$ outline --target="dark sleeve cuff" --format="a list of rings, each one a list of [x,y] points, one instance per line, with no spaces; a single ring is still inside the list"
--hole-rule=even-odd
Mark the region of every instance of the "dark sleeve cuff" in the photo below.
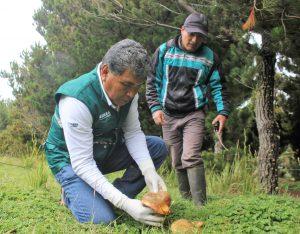
[[[228,117],[229,116],[229,112],[224,110],[218,112],[219,115],[224,115],[222,116]]]
[[[157,105],[150,108],[152,114],[158,110],[162,110],[161,106]]]

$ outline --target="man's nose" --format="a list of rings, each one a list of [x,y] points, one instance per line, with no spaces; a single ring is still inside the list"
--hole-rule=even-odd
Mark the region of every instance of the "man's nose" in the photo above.
[[[138,88],[131,88],[131,89],[127,91],[126,95],[132,99],[133,97],[134,99],[134,97],[138,91]]]
[[[191,41],[194,43],[196,43],[198,39],[196,35],[195,35],[191,37]]]

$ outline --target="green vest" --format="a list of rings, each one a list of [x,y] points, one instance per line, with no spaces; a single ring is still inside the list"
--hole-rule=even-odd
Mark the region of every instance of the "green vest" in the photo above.
[[[105,96],[101,87],[97,71],[98,65],[95,69],[88,73],[83,75],[78,78],[67,82],[58,89],[55,95],[56,106],[54,116],[53,114],[51,125],[45,145],[46,157],[51,170],[55,175],[63,167],[70,164],[70,160],[69,155],[60,121],[58,103],[62,94],[64,95],[76,98],[82,102],[88,107],[93,119],[92,130],[93,128],[93,146],[94,158],[97,164],[101,163],[101,161],[105,159],[105,157],[111,154],[115,147],[123,142],[123,133],[121,127],[129,111],[131,102],[121,107],[118,111],[109,106],[106,100]]]

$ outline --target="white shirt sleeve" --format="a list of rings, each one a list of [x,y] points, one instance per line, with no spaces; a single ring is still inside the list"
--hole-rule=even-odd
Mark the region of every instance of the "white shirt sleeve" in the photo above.
[[[129,152],[132,157],[138,165],[143,174],[146,170],[150,168],[155,169],[153,162],[151,158],[147,147],[145,135],[141,129],[139,118],[138,109],[138,93],[133,100],[127,116],[123,124],[122,128],[124,132],[124,136],[126,145]]]
[[[74,171],[78,176],[93,188],[106,199],[119,208],[122,208],[128,197],[122,193],[109,182],[99,170],[93,157],[93,141],[92,124],[93,120],[90,112],[86,105],[80,101],[74,98],[66,96],[62,96],[59,102],[59,112],[64,134],[67,147],[69,152],[71,164]]]

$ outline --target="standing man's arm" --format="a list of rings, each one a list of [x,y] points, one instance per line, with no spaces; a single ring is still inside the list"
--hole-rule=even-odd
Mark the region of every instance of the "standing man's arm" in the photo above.
[[[151,112],[154,120],[157,125],[162,125],[164,121],[164,116],[162,111],[162,107],[159,98],[161,92],[163,79],[163,61],[166,48],[166,43],[157,48],[157,49],[154,54],[151,63],[151,70],[148,75],[147,79],[146,92],[146,98]]]
[[[228,92],[227,93],[226,81],[222,73],[221,66],[219,59],[215,53],[214,56],[214,65],[213,70],[209,79],[209,83],[211,92],[211,94],[215,103],[218,114],[211,124],[215,125],[218,121],[219,123],[219,127],[218,132],[221,133],[224,128],[226,120],[227,120],[229,113]]]
[[[166,186],[164,182],[161,178],[157,173],[150,155],[147,146],[146,141],[146,137],[141,129],[138,112],[138,93],[134,98],[131,105],[129,112],[125,121],[122,127],[124,133],[125,143],[130,154],[139,167],[141,171],[145,178],[146,184],[150,191],[155,192],[162,190],[162,191],[166,191]]]

